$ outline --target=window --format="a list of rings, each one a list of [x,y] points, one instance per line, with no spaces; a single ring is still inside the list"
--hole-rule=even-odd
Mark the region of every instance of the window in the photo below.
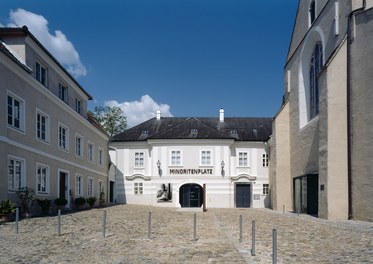
[[[98,192],[99,194],[104,191],[104,187],[103,182],[101,179],[98,183]]]
[[[135,167],[143,167],[144,165],[144,153],[142,152],[136,152],[135,155]]]
[[[102,166],[103,166],[104,162],[104,154],[103,149],[99,148],[99,154],[98,152],[99,156],[99,165]]]
[[[269,155],[267,154],[263,154],[262,158],[263,156],[262,163],[263,167],[268,167],[269,163]]]
[[[248,166],[248,153],[246,152],[239,152],[239,160],[238,165],[241,166]]]
[[[314,49],[311,59],[310,66],[310,70],[309,74],[310,78],[310,88],[309,93],[310,97],[309,107],[310,105],[309,112],[309,118],[312,119],[319,114],[319,90],[318,77],[322,67],[323,59],[322,46],[321,42],[317,42]]]
[[[177,150],[173,150],[172,152],[171,150],[171,165],[181,165],[181,151]]]
[[[9,157],[8,160],[8,190],[13,191],[18,191],[20,188],[25,187],[25,161],[22,159],[14,157]]]
[[[79,157],[82,157],[83,155],[83,147],[82,149],[83,141],[83,137],[79,135],[76,135],[75,140],[75,155]]]
[[[142,195],[143,193],[143,183],[141,182],[134,182],[134,194],[137,195]]]
[[[87,154],[88,160],[93,162],[94,160],[94,144],[89,142],[88,145],[88,150]]]
[[[68,88],[63,84],[59,83],[59,98],[66,103],[68,103]]]
[[[211,165],[211,151],[209,150],[205,150],[201,151],[201,165]]]
[[[44,66],[37,62],[36,63],[36,78],[39,82],[45,86],[47,86],[47,70]]]
[[[68,129],[67,127],[61,124],[59,124],[58,129],[58,142],[59,148],[64,150],[68,151],[69,140]]]
[[[94,186],[94,182],[93,178],[88,178],[88,184],[87,188],[88,187],[87,191],[87,195],[89,196],[93,196],[94,194],[93,195]]]
[[[82,197],[83,195],[83,176],[81,175],[76,175],[75,180],[75,195],[78,197]]]
[[[314,22],[316,18],[316,5],[315,1],[313,1],[310,3],[309,10],[309,24],[310,28],[311,26]]]
[[[263,184],[263,193],[264,195],[268,195],[269,193],[269,184]]]
[[[82,101],[77,98],[75,98],[75,111],[80,114],[81,114],[81,109]]]
[[[36,117],[36,135],[37,139],[45,142],[49,142],[49,116],[39,110],[37,110]]]
[[[36,191],[37,189],[37,194],[49,194],[49,166],[48,166],[41,164],[37,164],[37,186]]]
[[[7,99],[7,117],[8,126],[9,126],[18,130],[24,131],[24,112],[25,104],[23,100],[14,95],[12,95],[8,94]]]

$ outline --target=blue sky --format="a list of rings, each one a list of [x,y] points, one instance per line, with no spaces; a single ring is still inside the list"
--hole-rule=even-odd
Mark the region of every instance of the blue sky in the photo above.
[[[297,0],[100,0],[54,0],[1,0],[0,13],[0,25],[5,26],[18,26],[26,24],[31,32],[71,71],[78,81],[96,99],[88,104],[91,109],[97,105],[116,105],[122,107],[131,126],[154,116],[159,108],[164,116],[193,117],[205,117],[218,116],[219,108],[224,108],[226,116],[260,116],[273,117],[281,105],[283,89],[283,69],[290,40],[297,7]]]

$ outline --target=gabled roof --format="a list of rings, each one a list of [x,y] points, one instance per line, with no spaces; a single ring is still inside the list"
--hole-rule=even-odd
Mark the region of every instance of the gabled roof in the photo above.
[[[151,139],[232,139],[236,141],[266,141],[272,133],[272,118],[229,117],[224,119],[224,122],[220,122],[219,118],[201,117],[163,117],[158,120],[153,118],[123,132],[113,137],[110,141],[114,142],[145,141]]]
[[[88,98],[90,100],[94,99],[93,98],[78,82],[67,70],[50,52],[46,49],[32,33],[28,30],[27,26],[23,26],[22,28],[1,27],[0,28],[0,38],[2,34],[7,36],[14,35],[14,36],[21,35],[28,36],[41,48],[62,70],[79,88]],[[21,63],[20,65],[24,68],[25,68]],[[2,51],[5,48],[1,47]],[[8,50],[9,52],[9,48],[7,48]],[[16,59],[19,61],[17,58]]]

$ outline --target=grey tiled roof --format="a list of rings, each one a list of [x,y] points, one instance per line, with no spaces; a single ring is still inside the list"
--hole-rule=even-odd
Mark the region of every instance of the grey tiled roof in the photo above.
[[[237,141],[266,141],[272,133],[272,118],[229,117],[225,117],[224,122],[220,122],[219,118],[197,117],[163,117],[159,120],[153,118],[114,136],[111,140],[112,142],[131,141],[145,141],[149,139],[233,139]]]

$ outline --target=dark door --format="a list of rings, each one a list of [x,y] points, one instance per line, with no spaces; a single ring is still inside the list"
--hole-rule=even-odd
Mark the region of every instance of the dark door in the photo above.
[[[65,192],[66,190],[66,173],[62,172],[60,172],[60,176],[59,179],[60,177],[59,190],[59,197],[66,198]]]
[[[202,205],[202,194],[203,194],[201,185],[196,184],[186,184],[180,187],[180,194],[179,198],[181,206],[182,207],[201,207]]]
[[[110,191],[109,202],[112,203],[114,202],[114,182],[112,181],[110,181]]]
[[[251,199],[250,192],[250,184],[236,184],[236,207],[241,207],[246,208],[250,207],[250,197]]]

